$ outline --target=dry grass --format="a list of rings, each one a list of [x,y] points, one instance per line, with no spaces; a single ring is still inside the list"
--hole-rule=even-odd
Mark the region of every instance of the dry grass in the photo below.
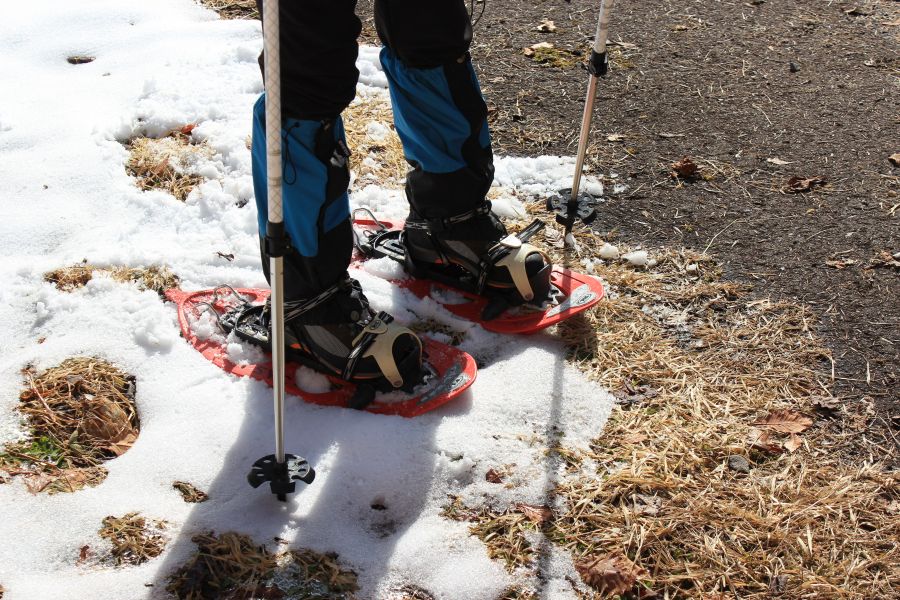
[[[181,495],[185,502],[190,503],[200,503],[209,499],[208,494],[200,490],[190,483],[181,481],[175,481],[173,484],[173,488],[177,490]]]
[[[620,260],[595,265],[596,271],[609,285],[611,296],[583,319],[567,322],[558,332],[568,343],[571,360],[593,379],[616,393],[620,403],[589,452],[564,457],[569,470],[547,501],[560,508],[539,528],[551,542],[566,548],[576,561],[621,553],[647,571],[631,593],[668,598],[790,598],[829,597],[877,599],[895,598],[900,585],[900,498],[897,474],[884,467],[896,449],[883,447],[877,457],[859,452],[867,423],[866,406],[838,403],[829,393],[828,353],[813,331],[814,321],[808,309],[791,303],[747,300],[743,288],[720,280],[721,271],[709,257],[688,251],[665,251],[652,269],[637,269]],[[509,567],[536,567],[536,553],[525,537],[539,527],[514,506],[504,511],[468,508],[455,502],[448,507],[447,516],[473,521],[472,532],[484,541],[491,555],[503,559]],[[811,429],[784,434],[759,423],[780,409],[814,424]],[[560,235],[552,233],[539,241],[558,263],[579,262],[557,246]],[[594,257],[602,240],[585,231],[577,235],[581,258]]]
[[[27,486],[34,492],[75,491],[84,487],[97,485],[105,479],[106,471],[100,466],[102,462],[120,455],[129,449],[138,436],[139,424],[134,399],[135,390],[134,379],[107,361],[89,357],[70,358],[39,374],[29,367],[23,370],[27,386],[20,396],[19,410],[28,425],[29,436],[26,440],[8,444],[0,455],[0,467],[11,475],[25,476]]]
[[[140,565],[160,555],[166,545],[166,537],[162,532],[166,529],[167,525],[165,521],[154,521],[149,526],[147,520],[136,512],[132,512],[120,517],[109,516],[103,519],[103,526],[99,531],[100,537],[110,542],[112,547],[108,558],[117,566],[128,565]]]
[[[335,554],[321,554],[308,550],[288,550],[274,554],[245,535],[229,532],[218,536],[212,533],[195,536],[192,540],[198,545],[198,552],[184,565],[171,575],[166,589],[180,599],[189,600],[212,599],[224,597],[279,597],[315,598],[323,600],[352,600],[357,589],[356,574],[341,567]]]
[[[144,268],[112,267],[97,267],[86,263],[82,263],[58,269],[44,274],[44,280],[54,284],[62,291],[70,291],[84,286],[98,273],[106,275],[121,283],[136,283],[143,289],[153,290],[163,297],[167,289],[178,287],[181,280],[165,266],[152,266]]]
[[[200,0],[200,4],[207,8],[214,10],[224,19],[260,19],[255,0]]]
[[[348,146],[355,155],[351,160],[351,167],[357,176],[356,188],[371,183],[377,183],[380,187],[393,188],[402,188],[409,168],[403,154],[402,145],[393,125],[393,116],[390,103],[386,95],[374,93],[366,96],[358,95],[343,114]],[[372,126],[379,123],[382,127]]]
[[[201,176],[192,172],[198,158],[213,156],[214,152],[205,142],[198,144],[192,143],[190,133],[193,126],[189,125],[181,129],[177,129],[160,138],[152,138],[140,137],[130,140],[126,145],[129,151],[129,158],[126,164],[126,172],[136,178],[136,184],[142,190],[160,190],[170,194],[180,201],[184,201],[193,189],[204,180]]]

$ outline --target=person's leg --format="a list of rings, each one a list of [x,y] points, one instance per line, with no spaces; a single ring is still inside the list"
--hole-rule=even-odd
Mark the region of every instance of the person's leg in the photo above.
[[[384,46],[380,59],[388,79],[395,124],[411,168],[405,188],[411,209],[404,238],[411,272],[446,278],[486,293],[502,293],[514,304],[523,299],[540,302],[549,293],[549,267],[537,251],[516,253],[521,259],[515,269],[485,262],[489,252],[507,235],[504,226],[491,214],[486,195],[492,183],[494,170],[486,107],[468,51],[473,33],[464,0],[375,0],[376,27]]]
[[[284,224],[290,247],[284,258],[286,340],[294,358],[310,362],[326,372],[359,382],[371,382],[378,387],[414,384],[420,372],[421,344],[411,331],[393,325],[382,328],[389,333],[387,350],[363,329],[376,318],[358,284],[347,275],[353,246],[347,190],[350,177],[341,113],[355,97],[357,44],[361,23],[354,13],[356,0],[306,0],[280,3],[281,70],[283,202]],[[269,278],[269,261],[265,241],[268,206],[267,195],[264,95],[255,104],[251,153],[263,268]],[[389,316],[380,315],[379,321],[390,322]],[[360,343],[371,345],[371,349],[358,347]],[[268,319],[265,310],[258,317]]]

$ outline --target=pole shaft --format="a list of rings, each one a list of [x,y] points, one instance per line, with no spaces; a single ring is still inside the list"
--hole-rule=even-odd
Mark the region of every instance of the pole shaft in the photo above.
[[[267,184],[268,222],[276,224],[283,223],[282,194],[281,97],[279,0],[265,0],[263,28],[264,42],[264,62],[266,97],[265,107],[266,119]],[[273,372],[275,443],[275,456],[278,463],[285,463],[284,436],[285,363],[284,334],[284,314],[283,257],[270,257],[270,279],[272,291],[270,302],[272,314],[271,340]]]
[[[576,200],[579,193],[584,161],[589,137],[591,120],[598,81],[598,77],[592,75],[589,79],[587,95],[583,115],[574,175],[571,193],[572,200]]]

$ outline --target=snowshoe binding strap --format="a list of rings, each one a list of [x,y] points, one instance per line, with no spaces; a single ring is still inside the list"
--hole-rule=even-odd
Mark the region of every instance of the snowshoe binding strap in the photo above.
[[[361,358],[373,358],[387,381],[395,388],[400,388],[404,386],[404,379],[393,355],[394,344],[398,337],[405,335],[413,335],[419,344],[419,357],[422,353],[421,341],[412,331],[393,322],[393,317],[387,313],[382,311],[372,318],[356,338],[353,343],[353,348],[341,377],[346,380],[350,380]]]
[[[492,207],[492,203],[486,199],[482,204],[472,210],[449,217],[443,218],[419,219],[408,219],[405,224],[406,229],[417,229],[426,230],[432,233],[444,231],[472,219],[490,214]]]
[[[535,293],[525,267],[525,261],[528,256],[534,253],[539,253],[549,265],[551,261],[547,254],[536,247],[525,242],[544,227],[544,222],[535,219],[530,225],[518,233],[510,235],[497,243],[481,261],[478,285],[480,294],[485,289],[488,273],[495,267],[502,267],[506,268],[518,292],[525,301],[529,302],[535,299]]]

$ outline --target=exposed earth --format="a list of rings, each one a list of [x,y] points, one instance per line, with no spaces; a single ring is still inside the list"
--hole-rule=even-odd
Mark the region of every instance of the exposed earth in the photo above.
[[[833,352],[834,392],[849,402],[872,399],[883,409],[881,423],[896,433],[896,404],[900,394],[900,266],[894,257],[900,250],[900,169],[888,158],[899,151],[900,3],[890,0],[863,0],[856,3],[748,0],[682,4],[665,0],[658,2],[616,2],[610,26],[612,70],[600,84],[587,162],[611,192],[616,182],[628,186],[622,193],[608,195],[595,229],[606,237],[652,248],[665,245],[705,250],[724,264],[727,278],[752,286],[755,296],[796,300],[813,308],[819,319],[818,330]],[[575,154],[587,78],[580,64],[593,39],[599,2],[592,0],[521,2],[493,0],[475,5],[475,16],[485,9],[476,26],[472,52],[488,103],[496,152],[510,155]],[[700,169],[695,179],[672,177],[672,163],[689,156]],[[376,42],[370,0],[362,0],[358,9],[367,41]],[[785,191],[791,177],[814,180],[805,192]],[[542,41],[555,46],[529,58],[522,50]]]

